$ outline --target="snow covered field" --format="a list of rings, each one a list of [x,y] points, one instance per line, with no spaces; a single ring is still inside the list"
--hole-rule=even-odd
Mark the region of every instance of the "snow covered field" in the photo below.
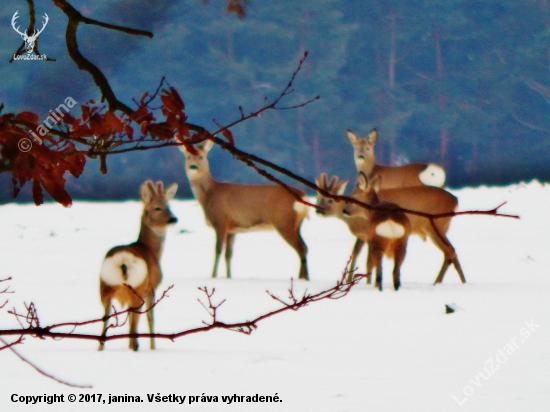
[[[149,411],[154,410],[223,411],[422,411],[550,411],[550,186],[533,182],[501,188],[480,188],[457,190],[461,210],[489,209],[507,201],[501,212],[521,215],[521,220],[483,216],[459,216],[452,221],[449,237],[456,248],[468,283],[462,286],[454,269],[449,269],[442,285],[433,286],[443,256],[433,244],[411,237],[402,273],[402,289],[395,293],[391,287],[390,264],[386,265],[383,293],[362,282],[344,299],[319,303],[263,321],[251,336],[222,330],[192,335],[173,342],[158,340],[156,352],[148,350],[148,342],[142,339],[139,353],[129,352],[126,340],[108,342],[100,354],[94,341],[28,339],[15,349],[49,373],[73,383],[94,385],[91,390],[66,387],[42,376],[7,350],[0,352],[0,411]],[[68,210],[54,203],[42,206],[9,204],[0,206],[0,279],[11,277],[9,303],[0,313],[0,327],[4,329],[18,326],[6,308],[24,309],[24,302],[35,302],[42,325],[101,317],[97,275],[103,256],[110,247],[136,240],[141,206],[138,201],[121,203],[76,203]],[[298,257],[275,233],[265,232],[237,235],[233,260],[233,279],[210,279],[214,244],[214,231],[205,226],[200,206],[194,201],[171,201],[171,207],[180,222],[169,230],[163,260],[164,281],[158,292],[173,284],[169,296],[156,309],[156,332],[174,332],[201,325],[209,317],[197,300],[200,286],[215,287],[218,299],[228,299],[220,310],[220,321],[245,320],[280,306],[265,293],[266,289],[283,297],[298,269]],[[310,282],[296,281],[296,289],[316,291],[332,286],[344,268],[354,241],[343,222],[310,213],[310,219],[303,224],[302,232],[309,249]],[[11,402],[13,397],[63,394],[65,403],[28,405]],[[263,403],[223,403],[222,396],[255,396],[278,396],[281,402]],[[188,396],[182,405],[173,402],[149,403],[147,395]],[[144,402],[108,404],[109,395],[140,396]],[[78,402],[81,394],[101,394],[106,403]],[[81,332],[100,333],[100,324],[82,328]],[[218,402],[201,402],[201,396],[218,396]],[[454,314],[445,314],[446,303],[458,307]],[[77,403],[68,403],[68,394],[77,394]],[[144,315],[138,331],[147,332]],[[189,396],[195,396],[198,401],[189,405]],[[363,272],[365,256],[358,261]]]

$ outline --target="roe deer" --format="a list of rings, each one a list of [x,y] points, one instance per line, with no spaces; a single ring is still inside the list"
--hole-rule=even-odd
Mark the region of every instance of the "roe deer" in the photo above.
[[[354,149],[354,158],[356,166],[358,172],[363,172],[369,178],[376,175],[380,175],[380,189],[386,189],[417,186],[427,186],[442,187],[445,182],[446,174],[442,167],[433,163],[413,163],[401,166],[385,166],[377,164],[375,160],[374,145],[378,136],[377,130],[373,129],[366,138],[360,138],[355,134],[348,130],[347,135],[348,140],[352,145]]]
[[[225,245],[226,274],[227,278],[231,278],[230,264],[234,240],[236,233],[252,230],[267,229],[275,229],[281,236],[298,254],[300,259],[299,279],[309,280],[307,265],[307,247],[300,234],[300,227],[303,220],[307,215],[307,206],[297,201],[295,197],[284,188],[278,185],[248,185],[218,182],[211,176],[207,155],[214,143],[206,139],[202,144],[195,145],[196,155],[186,150],[184,146],[179,146],[185,157],[185,168],[190,185],[195,197],[201,205],[204,213],[207,224],[214,228],[216,234],[215,257],[212,273],[212,277],[217,277],[217,269],[221,253]],[[305,193],[297,189],[293,189],[301,198],[305,198]]]
[[[404,209],[433,214],[444,214],[454,212],[458,204],[457,198],[443,189],[426,186],[381,190],[377,193],[379,200],[393,203]],[[428,218],[412,214],[406,213],[411,225],[411,234],[419,235],[423,239],[429,237],[432,241],[444,254],[443,264],[434,283],[441,283],[449,265],[453,264],[462,282],[466,282],[464,275],[454,248],[446,236],[451,222],[451,216],[435,219],[433,227]],[[346,203],[335,201],[318,194],[317,201],[317,213],[326,216],[334,216],[346,220],[342,213]],[[366,222],[359,221],[355,217],[346,222],[351,231],[357,238],[352,254],[351,269],[355,268],[356,258],[364,244],[361,235],[365,230]],[[326,174],[322,174],[316,180],[318,186],[334,195],[343,195],[348,180],[339,181],[337,176],[333,176],[328,182]]]
[[[353,273],[356,267],[356,261],[359,254],[365,243],[363,237],[366,233],[366,220],[362,217],[345,217],[342,212],[345,206],[345,202],[341,201],[337,201],[331,198],[324,196],[318,191],[316,203],[316,213],[326,217],[333,216],[342,220],[347,224],[350,232],[357,238],[351,254],[351,259],[348,271],[348,281],[351,281]],[[341,196],[344,195],[345,190],[348,180],[339,181],[337,176],[333,176],[328,181],[326,172],[315,178],[316,184],[319,188],[328,192],[333,195]],[[369,277],[366,282],[371,283],[371,278]]]
[[[130,334],[136,334],[140,311],[147,310],[146,314],[150,333],[154,334],[154,326],[153,307],[155,291],[162,278],[160,259],[165,238],[166,226],[177,223],[177,219],[171,212],[167,202],[175,196],[178,186],[174,183],[165,190],[161,181],[154,183],[149,180],[141,185],[140,192],[140,198],[144,205],[141,221],[141,227],[137,242],[127,245],[114,247],[107,253],[102,265],[100,273],[100,294],[102,304],[105,310],[102,337],[106,333],[111,307],[111,300],[116,299],[123,307],[128,306],[130,310],[129,317],[129,324]],[[137,352],[139,344],[136,337],[130,337],[129,348]],[[154,337],[150,337],[150,349],[155,349]],[[105,341],[100,341],[99,350],[103,350]]]
[[[388,202],[381,202],[376,194],[377,188],[375,180],[368,181],[364,173],[359,173],[357,185],[352,197],[374,207],[381,207],[370,210],[355,204],[347,203],[342,212],[344,216],[366,218],[366,229],[361,235],[362,239],[367,242],[369,249],[367,261],[367,279],[372,276],[373,268],[376,268],[375,287],[382,291],[382,259],[384,255],[394,259],[393,278],[393,285],[396,292],[400,286],[400,269],[405,257],[408,238],[410,233],[410,222],[406,215],[395,204]]]

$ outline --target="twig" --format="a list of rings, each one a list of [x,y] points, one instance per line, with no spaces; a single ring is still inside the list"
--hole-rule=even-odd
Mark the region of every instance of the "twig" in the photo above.
[[[0,337],[0,341],[5,345],[2,349],[8,349],[12,351],[18,358],[29,365],[39,373],[57,382],[70,387],[81,388],[90,388],[94,387],[90,385],[83,385],[71,383],[60,379],[51,374],[46,372],[30,361],[24,357],[17,351],[13,347],[17,341],[12,344],[9,344]]]

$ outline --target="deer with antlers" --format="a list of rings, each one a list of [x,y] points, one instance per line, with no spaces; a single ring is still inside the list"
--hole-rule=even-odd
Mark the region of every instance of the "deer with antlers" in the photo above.
[[[162,280],[160,261],[167,226],[177,223],[177,219],[170,210],[168,201],[175,196],[178,186],[174,183],[165,190],[161,181],[154,183],[149,179],[140,187],[140,198],[143,203],[143,209],[140,232],[136,242],[128,245],[114,247],[107,253],[102,265],[100,273],[100,295],[102,304],[105,310],[102,336],[104,337],[108,328],[112,299],[117,300],[123,307],[128,306],[130,310],[129,315],[129,326],[130,334],[136,334],[140,313],[146,312],[150,334],[154,334],[154,318],[153,313],[155,298],[155,290]],[[138,351],[138,342],[136,336],[131,336],[129,346],[133,351]],[[150,348],[155,349],[154,337],[150,337]],[[103,350],[105,341],[100,341],[99,350]]]
[[[44,12],[44,20],[42,28],[39,30],[35,30],[31,36],[28,36],[27,31],[23,32],[19,31],[19,26],[16,27],[16,21],[19,17],[17,10],[13,15],[11,23],[13,28],[22,38],[26,44],[26,52],[29,53],[33,52],[35,48],[35,45],[39,35],[40,35],[47,25],[49,21],[48,15]]]
[[[393,203],[404,209],[429,214],[448,214],[454,212],[458,205],[457,198],[443,189],[425,186],[379,190],[377,194],[380,201]],[[446,272],[452,263],[455,268],[463,284],[466,282],[458,257],[454,248],[447,237],[452,216],[448,216],[434,219],[432,224],[429,218],[406,212],[411,228],[411,234],[416,234],[423,239],[427,237],[444,253],[444,261],[436,279],[434,283],[441,283]],[[356,259],[364,244],[363,236],[367,223],[364,217],[344,217],[343,212],[346,202],[333,200],[318,193],[317,200],[317,213],[323,216],[335,216],[345,221],[353,235],[357,237],[352,253],[351,269],[355,268]],[[316,180],[317,186],[333,195],[339,196],[343,195],[347,184],[347,180],[340,181],[337,176],[332,176],[329,180],[324,172]]]
[[[400,287],[400,269],[406,255],[407,242],[411,229],[409,219],[397,205],[393,203],[380,201],[377,195],[379,181],[378,177],[368,180],[365,174],[361,172],[358,176],[356,188],[352,194],[352,197],[372,207],[371,210],[352,203],[347,203],[341,212],[344,216],[352,218],[362,218],[366,221],[362,229],[356,231],[362,239],[368,243],[369,247],[367,262],[367,280],[371,277],[374,269],[376,270],[375,287],[382,291],[382,259],[384,255],[394,259],[393,278],[393,285],[396,292]]]
[[[278,185],[248,185],[218,182],[211,176],[207,155],[213,145],[212,140],[207,140],[194,146],[195,154],[180,145],[180,149],[185,157],[185,169],[192,190],[196,198],[202,207],[207,224],[214,228],[216,235],[215,256],[212,277],[216,277],[220,256],[225,246],[226,276],[231,279],[231,270],[230,265],[235,235],[240,232],[267,229],[276,230],[279,234],[297,253],[300,260],[299,279],[309,280],[307,264],[307,247],[300,234],[301,223],[307,215],[307,206],[297,201],[297,198],[305,198],[305,193],[297,189],[292,188],[294,195],[284,188]]]
[[[433,163],[413,163],[401,166],[385,166],[377,164],[375,159],[374,146],[378,136],[377,130],[373,129],[367,137],[361,138],[352,132],[348,130],[347,135],[348,140],[354,148],[354,158],[356,166],[358,172],[362,172],[369,178],[376,175],[380,176],[380,188],[383,189],[418,186],[428,186],[441,187],[445,184],[446,175],[443,168]]]

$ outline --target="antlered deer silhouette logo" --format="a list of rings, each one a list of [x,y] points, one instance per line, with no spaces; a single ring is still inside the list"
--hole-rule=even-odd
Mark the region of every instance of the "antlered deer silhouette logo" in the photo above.
[[[29,36],[26,29],[24,33],[19,30],[19,26],[16,27],[16,21],[19,17],[17,10],[13,15],[11,23],[13,28],[17,33],[21,35],[22,38],[26,44],[26,53],[31,53],[35,50],[36,44],[37,39],[48,23],[49,19],[48,15],[44,12],[44,20],[42,28],[39,30],[34,30],[33,35]]]

